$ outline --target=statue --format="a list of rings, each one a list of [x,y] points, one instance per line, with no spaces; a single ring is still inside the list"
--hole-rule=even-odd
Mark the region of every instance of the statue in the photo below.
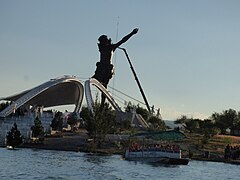
[[[113,75],[113,71],[112,58],[113,53],[116,49],[117,48],[124,43],[132,36],[138,32],[138,28],[134,28],[133,31],[124,37],[118,42],[114,44],[111,43],[111,38],[107,39],[109,38],[105,35],[101,35],[98,39],[99,42],[98,45],[99,50],[100,54],[100,61],[96,63],[97,69],[96,67],[95,74],[91,77],[96,79],[100,82],[101,82],[106,89],[109,82]],[[102,92],[101,102],[101,106],[103,107],[105,100],[105,96]]]

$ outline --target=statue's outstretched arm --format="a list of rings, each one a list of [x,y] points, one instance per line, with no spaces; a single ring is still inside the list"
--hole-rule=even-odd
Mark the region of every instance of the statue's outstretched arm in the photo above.
[[[118,42],[115,44],[114,45],[114,50],[118,47],[124,43],[132,36],[138,32],[138,28],[134,28],[136,29],[133,29],[133,31],[124,37]]]

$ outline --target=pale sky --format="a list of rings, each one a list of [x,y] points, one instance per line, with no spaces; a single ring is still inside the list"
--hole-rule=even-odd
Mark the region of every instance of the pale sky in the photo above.
[[[66,75],[75,75],[84,81],[93,75],[95,68],[95,64],[99,59],[97,40],[101,34],[107,34],[115,43],[138,26],[139,32],[123,45],[127,50],[140,80],[150,105],[160,108],[163,119],[174,120],[182,115],[186,115],[195,118],[207,118],[215,112],[219,112],[231,108],[239,111],[240,95],[240,85],[239,81],[240,73],[240,0],[118,0],[40,0],[36,1],[28,0],[0,0],[0,97],[9,96],[37,86],[55,77]],[[109,85],[139,100],[143,101],[126,59],[122,51],[117,50],[113,61],[117,72]]]

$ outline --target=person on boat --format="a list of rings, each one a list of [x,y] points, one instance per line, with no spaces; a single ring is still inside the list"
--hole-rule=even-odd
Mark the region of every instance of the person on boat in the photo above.
[[[107,39],[109,38],[105,35],[101,35],[98,39],[99,42],[98,45],[99,50],[100,54],[100,61],[96,63],[97,69],[96,67],[95,74],[91,77],[96,79],[100,82],[101,82],[106,89],[109,82],[109,81],[112,77],[114,72],[113,71],[114,68],[112,64],[111,60],[113,53],[116,49],[117,48],[124,43],[132,36],[138,32],[138,28],[134,28],[136,29],[133,29],[131,33],[130,33],[124,37],[118,42],[114,44],[111,43],[111,38]],[[105,100],[105,96],[102,92],[101,106],[103,107]]]

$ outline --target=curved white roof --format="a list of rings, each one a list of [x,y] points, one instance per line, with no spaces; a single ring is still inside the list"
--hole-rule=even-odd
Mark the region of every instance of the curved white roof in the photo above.
[[[9,106],[7,108],[0,112],[0,117],[5,117],[12,113],[14,110],[24,105],[41,106],[46,107],[75,104],[76,106],[75,111],[79,112],[80,110],[84,94],[84,88],[82,83],[80,80],[73,76],[65,76],[53,79],[49,81],[29,90],[27,90],[18,94],[2,98],[0,100],[8,100],[14,102]]]

